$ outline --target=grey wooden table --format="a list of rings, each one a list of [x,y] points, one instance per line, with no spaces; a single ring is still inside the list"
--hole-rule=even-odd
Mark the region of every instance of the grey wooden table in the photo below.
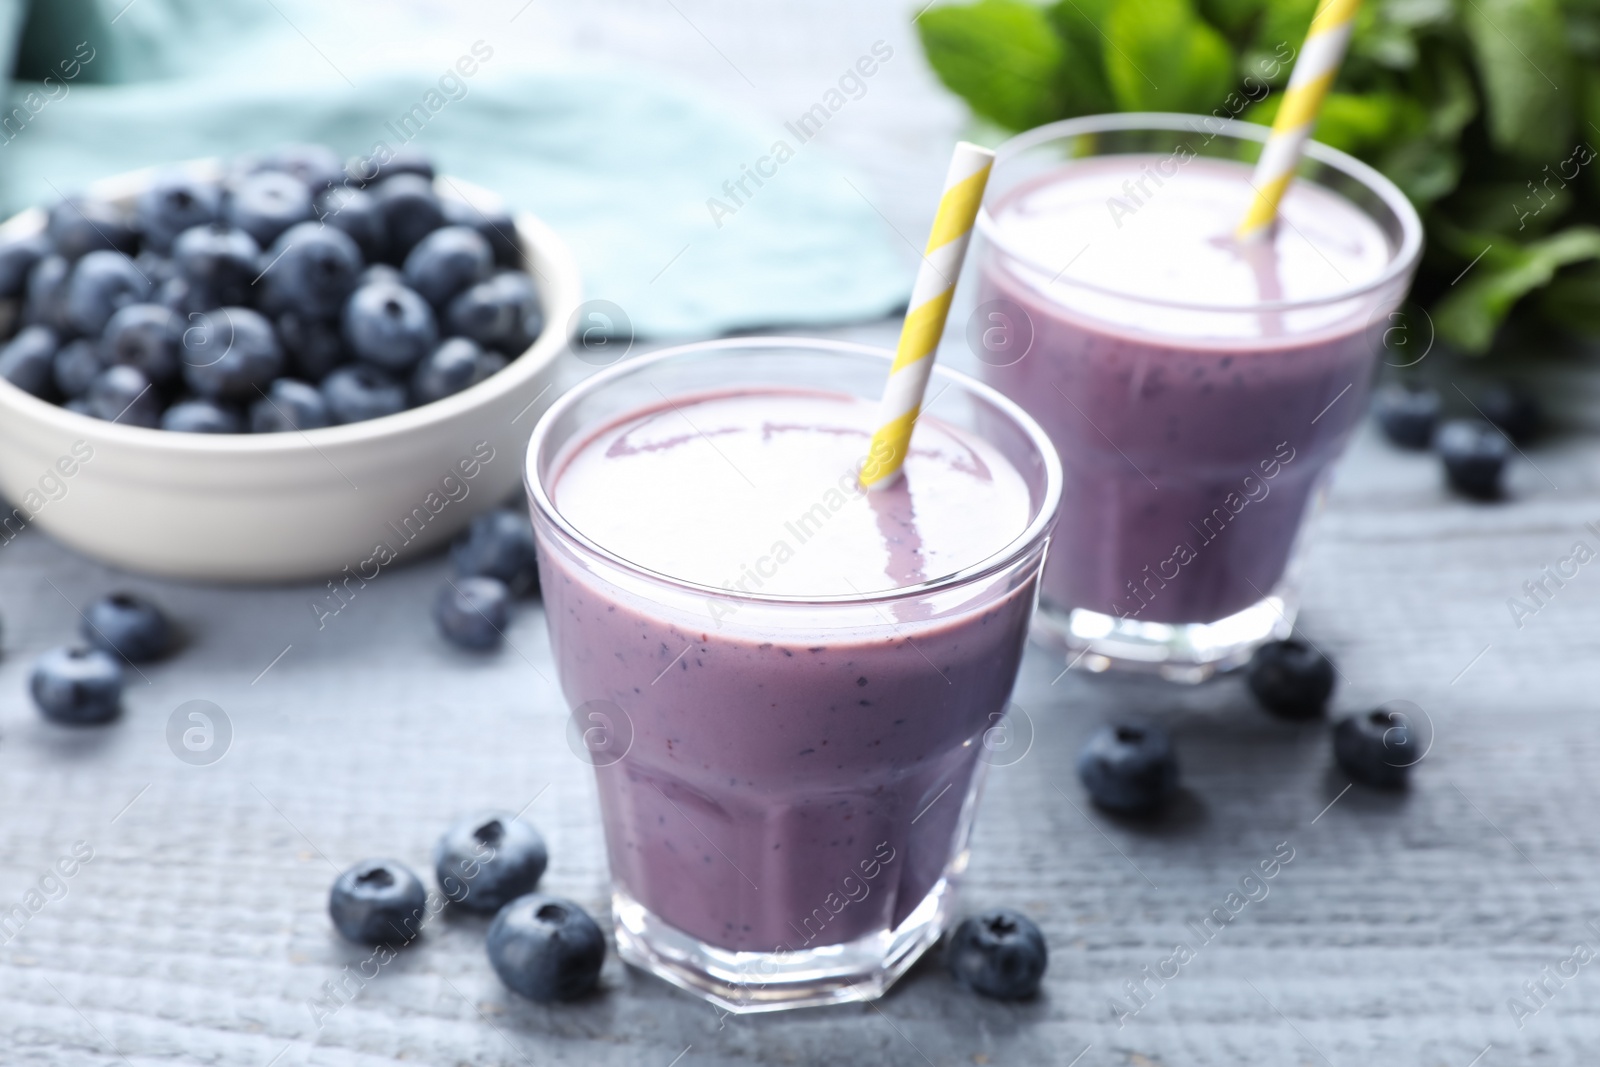
[[[927,960],[879,1004],[732,1019],[610,958],[600,996],[574,1006],[539,1008],[504,991],[482,956],[483,922],[450,917],[320,1020],[309,1005],[367,956],[333,936],[323,908],[334,871],[364,856],[390,854],[421,869],[444,822],[471,807],[523,808],[552,846],[547,888],[603,910],[607,884],[591,772],[562,743],[565,717],[537,605],[519,613],[504,651],[486,660],[453,652],[434,635],[425,607],[446,568],[438,558],[386,573],[318,630],[310,587],[241,589],[189,586],[111,572],[31,532],[0,548],[0,911],[30,900],[40,906],[0,947],[0,1064],[499,1064],[701,1065],[746,1063],[1426,1065],[1593,1064],[1600,1048],[1600,962],[1577,966],[1600,942],[1596,702],[1600,697],[1600,577],[1587,566],[1519,629],[1505,603],[1580,540],[1600,548],[1600,438],[1559,436],[1515,462],[1512,503],[1479,507],[1451,500],[1427,458],[1396,454],[1365,431],[1345,462],[1307,559],[1303,630],[1340,663],[1339,713],[1403,697],[1427,710],[1435,742],[1404,795],[1354,789],[1332,766],[1326,725],[1287,726],[1255,711],[1236,678],[1191,689],[1071,672],[1035,649],[1025,661],[1016,699],[1035,735],[1026,757],[991,773],[964,899],[1024,908],[1043,924],[1053,955],[1043,996],[1019,1007],[964,996]],[[657,62],[780,118],[855,53],[855,39],[891,38],[903,60],[828,137],[867,172],[892,225],[919,234],[960,112],[928,84],[898,4],[780,3],[758,20],[724,0],[645,8],[618,0],[564,13],[539,5],[529,11],[529,45]],[[105,729],[73,732],[44,725],[23,694],[30,660],[76,632],[76,607],[115,587],[149,592],[183,622],[189,642],[180,656],[134,675],[123,720]],[[1089,809],[1070,769],[1081,739],[1107,718],[1132,711],[1162,717],[1177,735],[1187,786],[1179,804],[1155,825],[1121,822]],[[205,767],[180,762],[166,740],[171,713],[194,698],[218,704],[232,728],[225,756]],[[1293,850],[1269,890],[1202,945],[1193,930],[1262,860]],[[1151,982],[1180,941],[1195,950],[1174,978]],[[892,321],[837,333],[885,341]]]

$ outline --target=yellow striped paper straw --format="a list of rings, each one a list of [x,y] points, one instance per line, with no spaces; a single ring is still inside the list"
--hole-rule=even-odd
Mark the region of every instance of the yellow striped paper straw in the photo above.
[[[1235,235],[1241,241],[1257,239],[1269,230],[1329,90],[1337,76],[1361,0],[1320,0],[1305,42],[1294,67],[1279,110],[1251,180],[1256,194]]]
[[[879,423],[859,475],[860,484],[870,489],[890,484],[901,471],[951,303],[956,279],[960,272],[994,158],[993,151],[965,142],[958,142],[947,173],[939,205],[912,292],[911,299],[880,406]]]

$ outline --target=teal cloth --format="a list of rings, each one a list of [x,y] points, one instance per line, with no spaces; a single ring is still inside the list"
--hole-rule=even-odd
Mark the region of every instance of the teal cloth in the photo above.
[[[912,269],[892,252],[887,227],[855,188],[868,188],[819,149],[687,86],[616,66],[530,63],[521,51],[461,15],[462,25],[421,24],[376,3],[359,12],[298,0],[35,0],[18,59],[9,132],[0,132],[0,202],[8,211],[48,200],[106,174],[172,160],[259,150],[290,140],[323,142],[348,155],[369,156],[380,142],[394,149],[410,135],[448,173],[479,183],[545,218],[573,247],[585,274],[585,294],[621,305],[640,337],[691,337],[768,325],[812,325],[875,318],[904,305]],[[786,139],[795,154],[737,207],[722,187],[771,150],[777,136]],[[71,80],[39,85],[22,79],[56,73],[86,46],[94,53]],[[476,70],[469,78],[454,65],[477,44]],[[712,197],[736,210],[713,218]]]

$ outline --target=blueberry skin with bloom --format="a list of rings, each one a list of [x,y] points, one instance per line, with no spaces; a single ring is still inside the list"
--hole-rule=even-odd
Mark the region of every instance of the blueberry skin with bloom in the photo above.
[[[413,366],[433,349],[438,339],[437,326],[432,309],[420,295],[405,287],[380,284],[359,287],[345,305],[342,317],[343,334],[350,351],[359,359],[390,371],[404,371]]]
[[[269,265],[262,276],[265,286],[264,299],[273,307],[311,317],[328,318],[336,315],[355,288],[363,266],[363,258],[357,243],[342,231],[312,221],[293,225],[279,237],[266,254]]]
[[[0,350],[0,377],[34,396],[49,399],[54,385],[53,360],[57,350],[58,339],[54,331],[44,326],[27,326]]]
[[[447,307],[445,318],[449,332],[472,339],[483,347],[496,349],[509,356],[520,355],[539,335],[543,327],[543,316],[536,289],[531,277],[519,271],[503,271],[457,295]]]
[[[29,273],[38,262],[53,251],[48,239],[43,233],[34,233],[23,236],[12,236],[0,238],[0,298],[11,299],[23,295]]]
[[[574,1000],[595,990],[607,948],[598,924],[577,904],[562,898],[534,893],[519,898],[502,908],[489,928],[486,940],[487,954],[498,976],[508,988],[541,1003]]]
[[[109,320],[101,337],[100,358],[105,365],[128,364],[139,369],[151,380],[159,384],[168,382],[177,376],[180,366],[181,341],[184,333],[184,321],[169,308],[154,303],[135,303],[121,308]]]
[[[321,382],[320,389],[332,423],[337,425],[369,420],[396,413],[406,409],[406,390],[404,386],[380,369],[368,365],[352,364],[336,368]]]
[[[1373,399],[1373,411],[1376,422],[1387,438],[1397,446],[1415,451],[1428,448],[1433,439],[1442,408],[1442,400],[1438,392],[1430,388],[1411,388],[1401,385],[1386,385],[1375,391]]]
[[[192,228],[181,233],[173,244],[173,258],[180,276],[188,285],[187,303],[192,311],[206,311],[217,307],[245,305],[250,299],[253,281],[259,273],[260,244],[248,233],[235,227],[223,225],[206,225]]]
[[[1270,642],[1259,647],[1252,656],[1246,672],[1247,684],[1258,702],[1269,711],[1284,718],[1303,719],[1321,714],[1335,686],[1335,670],[1331,661],[1306,641],[1291,638],[1286,640]]]
[[[331,320],[289,311],[277,316],[275,323],[278,336],[287,356],[291,373],[302,380],[319,382],[336,367],[347,360],[341,329],[336,319]]]
[[[1048,950],[1042,933],[1031,919],[1011,909],[997,908],[963,920],[952,933],[946,949],[947,968],[958,985],[987,997],[1004,1000],[1023,1000],[1036,995],[1048,964]]]
[[[161,416],[160,429],[176,432],[232,434],[245,432],[243,420],[233,409],[211,400],[193,398],[173,404]]]
[[[75,260],[90,252],[99,250],[133,252],[138,241],[128,219],[120,209],[105,201],[78,196],[68,196],[51,207],[48,212],[46,232],[55,251],[69,260]]]
[[[402,262],[416,244],[425,236],[443,225],[443,211],[430,179],[414,173],[399,173],[378,182],[374,189],[388,237],[387,253],[391,262]]]
[[[104,368],[99,355],[99,347],[95,342],[80,338],[66,344],[56,351],[51,361],[52,379],[60,395],[69,399],[81,397],[86,394],[93,380]]]
[[[434,619],[442,634],[457,647],[478,651],[490,649],[499,644],[509,619],[510,594],[504,582],[491,577],[474,576],[459,578],[444,585],[440,590],[434,606]]]
[[[1333,738],[1335,758],[1339,766],[1354,779],[1379,788],[1399,789],[1407,784],[1410,770],[1423,756],[1421,740],[1417,736],[1417,725],[1406,716],[1386,708],[1380,708],[1345,718],[1335,725]]]
[[[313,193],[319,192],[344,179],[344,168],[337,154],[326,146],[313,143],[291,143],[277,147],[255,162],[253,172],[279,172],[288,174],[300,180]]]
[[[173,647],[175,635],[173,626],[160,608],[148,599],[136,594],[122,592],[108,595],[95,601],[86,609],[80,628],[83,637],[93,645],[105,651],[120,655],[134,664],[159,659]]]
[[[482,235],[493,249],[495,265],[502,267],[521,269],[524,265],[524,256],[514,218],[504,207],[477,207],[455,199],[441,198],[446,225],[470,227]]]
[[[136,200],[135,216],[146,248],[161,253],[168,252],[177,236],[190,228],[216,222],[221,217],[222,191],[216,183],[199,179],[180,171],[168,171],[158,175]]]
[[[440,889],[457,906],[476,913],[493,914],[510,901],[534,890],[548,865],[548,851],[542,836],[532,827],[506,812],[486,811],[472,814],[454,823],[439,840],[434,851],[435,872]]]
[[[47,720],[66,725],[91,725],[108,721],[118,715],[124,682],[123,671],[119,661],[102,649],[62,648],[46,651],[34,664],[29,682],[30,692],[37,707]]]
[[[1477,419],[1458,419],[1446,423],[1440,428],[1434,443],[1435,450],[1441,458],[1449,484],[1458,493],[1476,500],[1493,500],[1502,496],[1502,475],[1510,454],[1510,445],[1501,431],[1488,422]]]
[[[338,185],[317,196],[314,209],[317,219],[329,227],[342,231],[354,240],[366,261],[371,262],[383,258],[387,249],[387,234],[384,218],[376,199],[369,191],[345,185]]]
[[[481,576],[499,579],[514,596],[526,596],[538,591],[539,581],[536,543],[528,515],[502,507],[480,515],[452,543],[450,554],[457,573],[463,576]]]
[[[417,365],[411,380],[411,392],[414,403],[421,404],[432,402],[461,391],[484,380],[506,366],[506,358],[496,353],[486,352],[468,338],[454,337],[444,341]]]
[[[1077,766],[1079,776],[1095,804],[1108,810],[1129,813],[1147,813],[1159,807],[1176,791],[1179,777],[1177,761],[1165,730],[1150,724],[1114,724],[1102,727],[1090,739],[1081,752]]]
[[[367,859],[339,874],[331,889],[328,908],[333,925],[344,938],[356,944],[402,946],[414,939],[426,914],[426,891],[420,879],[405,865],[391,859]]]
[[[246,232],[262,247],[268,247],[285,231],[295,224],[313,218],[311,192],[303,181],[293,176],[279,171],[262,171],[243,178],[236,183],[225,203],[224,216],[230,225]]]
[[[284,361],[282,350],[270,323],[256,311],[241,307],[226,307],[196,317],[197,321],[184,332],[181,343],[184,380],[190,389],[205,399],[232,401],[250,401],[282,373]]]
[[[99,336],[112,316],[123,306],[145,302],[152,294],[149,280],[126,254],[110,251],[91,251],[77,261],[68,280],[64,308],[65,318],[71,329],[88,336]]]
[[[145,374],[131,365],[114,365],[103,370],[92,382],[85,398],[90,412],[94,417],[123,425],[156,428],[160,422],[163,406],[161,397]]]
[[[404,261],[403,272],[407,285],[436,308],[442,308],[456,295],[489,277],[494,265],[493,252],[488,242],[474,229],[460,226],[447,226],[430,232],[415,245]]]
[[[266,394],[254,402],[250,409],[250,430],[255,433],[296,431],[324,427],[330,424],[326,401],[318,389],[304,382],[280,377],[274,381]]]
[[[26,283],[23,317],[24,324],[45,326],[60,332],[70,331],[65,314],[65,299],[73,265],[62,256],[52,253],[41,258],[29,272]]]

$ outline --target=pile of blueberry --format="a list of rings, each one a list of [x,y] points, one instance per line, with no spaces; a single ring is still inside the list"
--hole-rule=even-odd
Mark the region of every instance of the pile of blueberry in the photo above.
[[[498,647],[508,623],[513,599],[535,596],[539,590],[536,543],[527,512],[519,507],[503,507],[480,516],[452,543],[450,555],[457,576],[439,589],[432,615],[442,634],[455,645],[478,652]]]
[[[0,376],[29,393],[97,418],[135,426],[204,433],[282,432],[362,421],[441,399],[486,379],[524,351],[544,328],[541,306],[508,213],[481,210],[435,193],[433,165],[423,154],[404,150],[367,179],[350,176],[331,148],[291,144],[264,155],[232,160],[216,182],[177,169],[157,174],[129,210],[106,201],[70,196],[51,207],[44,232],[0,239],[0,336],[11,338],[0,351]]]
[[[507,987],[538,1002],[578,999],[595,990],[607,948],[599,926],[583,908],[570,900],[535,892],[549,860],[544,839],[534,828],[505,812],[484,812],[468,816],[450,827],[435,846],[434,865],[439,896],[431,896],[411,869],[392,859],[368,859],[339,874],[330,892],[329,913],[337,932],[354,943],[398,949],[414,941],[425,921],[448,905],[493,918],[485,942],[491,965]]]
[[[1432,449],[1440,457],[1448,483],[1458,493],[1475,500],[1494,500],[1503,496],[1502,474],[1513,447],[1525,444],[1537,435],[1544,420],[1533,398],[1505,384],[1495,384],[1470,401],[1470,417],[1443,419],[1444,399],[1437,390],[1417,383],[1399,383],[1383,386],[1373,393],[1373,414],[1381,430],[1394,445],[1410,450]]]
[[[81,633],[88,646],[62,646],[43,653],[34,665],[29,682],[32,697],[46,720],[66,725],[93,725],[107,722],[119,714],[124,681],[122,662],[141,663],[157,659],[169,653],[176,643],[176,631],[163,612],[147,599],[128,593],[115,593],[95,601],[82,614]]]
[[[1080,753],[1076,771],[1095,805],[1116,813],[1140,816],[1158,812],[1179,789],[1179,765],[1169,735],[1159,726],[1148,722],[1108,724],[1092,735]],[[1382,707],[1342,718],[1333,729],[1333,754],[1337,765],[1353,779],[1373,787],[1395,789],[1406,786],[1411,768],[1425,755],[1418,724],[1399,707]],[[1322,715],[1335,686],[1335,666],[1323,653],[1301,638],[1266,643],[1255,651],[1246,671],[1246,684],[1258,703],[1271,714],[1288,720],[1305,721]]]

